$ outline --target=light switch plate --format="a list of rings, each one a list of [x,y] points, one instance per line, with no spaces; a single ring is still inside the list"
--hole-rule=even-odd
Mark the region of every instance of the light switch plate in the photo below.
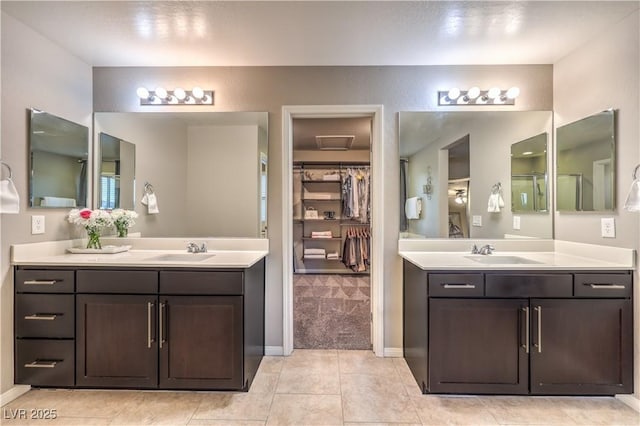
[[[612,216],[611,218],[601,218],[601,236],[604,238],[615,238],[615,220]]]
[[[520,216],[513,216],[513,229],[516,230],[520,230],[521,226],[521,220]]]
[[[32,215],[31,220],[32,218],[31,225],[31,234],[44,234],[45,232],[45,216],[41,215]]]
[[[472,220],[472,225],[475,226],[481,227],[482,225],[482,216],[478,215],[473,215]]]

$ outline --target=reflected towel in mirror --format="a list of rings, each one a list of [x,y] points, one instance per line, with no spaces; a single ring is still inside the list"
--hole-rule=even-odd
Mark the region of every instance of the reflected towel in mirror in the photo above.
[[[147,206],[147,213],[150,214],[158,214],[159,210],[155,193],[145,193],[141,200],[142,204]]]
[[[407,199],[405,203],[405,214],[408,219],[419,219],[422,208],[422,199],[419,197],[413,197]]]
[[[46,196],[41,199],[40,206],[53,207],[76,207],[76,200],[72,198]]]

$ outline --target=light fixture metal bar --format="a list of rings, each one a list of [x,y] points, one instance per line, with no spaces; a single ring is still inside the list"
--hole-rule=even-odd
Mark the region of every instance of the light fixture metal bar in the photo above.
[[[194,96],[191,90],[185,90],[184,92],[186,96],[182,100],[177,98],[173,90],[166,90],[167,94],[166,97],[159,97],[154,90],[149,90],[149,96],[145,98],[140,98],[140,105],[158,106],[167,105],[214,105],[214,91],[210,90],[203,90],[204,95],[200,98]]]
[[[459,96],[454,99],[449,98],[449,91],[438,91],[438,106],[460,106],[483,105],[515,105],[515,98],[509,98],[507,95],[507,90],[501,90],[500,95],[494,98],[489,98],[489,90],[481,90],[479,95],[475,98],[468,97],[468,91],[461,90]]]

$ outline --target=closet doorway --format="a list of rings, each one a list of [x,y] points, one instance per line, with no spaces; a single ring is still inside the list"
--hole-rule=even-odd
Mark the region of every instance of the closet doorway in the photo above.
[[[283,319],[283,354],[288,355],[296,348],[371,349],[379,356],[383,356],[382,245],[383,232],[381,179],[377,177],[376,168],[382,166],[382,106],[302,106],[298,107],[283,107]],[[357,200],[349,199],[348,185],[355,185]]]

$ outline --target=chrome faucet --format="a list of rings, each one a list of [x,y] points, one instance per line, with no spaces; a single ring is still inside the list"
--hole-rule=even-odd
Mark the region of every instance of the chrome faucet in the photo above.
[[[475,254],[486,255],[492,254],[493,250],[495,250],[495,249],[492,245],[486,244],[488,245],[482,246],[479,250],[476,244],[474,244],[471,251],[471,254]]]
[[[482,255],[488,255],[492,254],[493,250],[495,250],[495,249],[492,245],[486,244],[488,245],[483,246],[479,249],[478,253]]]
[[[207,247],[206,243],[203,242],[201,246],[199,247],[196,243],[192,242],[190,242],[187,246],[187,251],[190,253],[206,253],[207,251]]]

